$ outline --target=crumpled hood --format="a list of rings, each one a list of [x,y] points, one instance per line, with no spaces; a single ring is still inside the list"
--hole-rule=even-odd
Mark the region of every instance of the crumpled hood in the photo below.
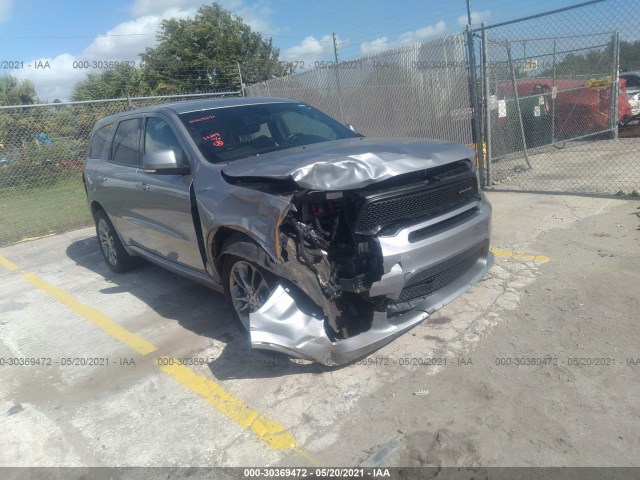
[[[462,145],[443,141],[403,138],[378,139],[372,138],[356,138],[315,144],[283,150],[235,161],[221,169],[225,175],[232,177],[252,177],[294,180],[299,187],[316,190],[331,191],[356,189],[402,174],[426,169],[467,158],[472,159],[475,151]]]

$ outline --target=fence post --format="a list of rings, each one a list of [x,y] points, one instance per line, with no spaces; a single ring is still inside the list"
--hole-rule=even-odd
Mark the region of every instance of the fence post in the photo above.
[[[519,101],[519,94],[518,94],[515,70],[513,63],[511,49],[511,44],[509,40],[506,40],[506,46],[507,50],[508,62],[510,67],[512,80],[512,84],[514,91],[514,97],[515,103],[519,124],[521,136],[523,144],[523,151],[525,159],[529,169],[533,169],[529,159],[525,133],[523,123],[522,114]]]
[[[553,43],[552,71],[552,96],[551,94],[552,106],[551,108],[552,112],[552,116],[551,120],[552,124],[552,145],[556,143],[555,121],[556,99],[557,94],[556,77],[556,49],[557,51],[556,43],[556,39],[554,36]]]
[[[241,96],[244,97],[246,96],[245,89],[242,76],[240,64],[241,63],[237,62],[237,65],[239,77],[240,86]]]
[[[470,24],[466,28],[469,69],[470,92],[472,108],[473,122],[473,128],[477,154],[481,188],[485,188],[486,184],[483,149],[483,141],[481,129],[481,122],[477,89],[477,78],[475,56],[473,35],[473,31]]]
[[[618,116],[619,74],[619,30],[616,29],[612,37],[612,48],[611,71],[611,121],[610,121],[612,132],[612,140],[618,140]]]
[[[491,176],[492,145],[491,132],[491,114],[490,107],[489,70],[487,58],[487,43],[486,22],[482,22],[481,44],[482,48],[482,76],[484,103],[484,116],[486,149],[486,185],[491,187],[492,183]]]
[[[333,34],[333,43],[335,62],[335,71],[337,92],[339,108],[340,116],[340,121],[344,124],[346,120],[344,116],[342,104],[342,95],[340,83],[339,70],[338,71],[339,65],[337,49],[337,41],[335,31]]]

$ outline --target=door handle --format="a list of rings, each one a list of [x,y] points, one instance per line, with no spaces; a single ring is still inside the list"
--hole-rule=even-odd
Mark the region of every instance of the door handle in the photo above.
[[[137,182],[136,187],[141,190],[146,191],[150,190],[150,186],[148,184],[144,183],[138,183]]]

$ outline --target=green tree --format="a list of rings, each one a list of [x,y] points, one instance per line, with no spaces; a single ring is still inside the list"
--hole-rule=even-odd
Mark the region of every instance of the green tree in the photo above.
[[[0,105],[6,106],[9,105],[25,105],[37,103],[37,97],[33,83],[28,80],[19,80],[9,74],[4,76],[0,77]]]
[[[611,68],[611,48],[608,47],[600,49],[592,50],[583,54],[568,53],[562,60],[556,64],[556,75],[561,77],[566,76],[570,77],[576,75],[609,75]],[[619,47],[619,65],[622,71],[640,70],[640,41],[621,41]],[[552,76],[552,68],[548,68],[540,74],[542,76]]]
[[[243,81],[250,83],[261,81],[286,74],[288,70],[278,61],[279,50],[272,45],[271,39],[267,40],[244,23],[242,18],[214,3],[200,8],[194,18],[164,20],[161,25],[157,45],[147,49],[141,56],[144,68],[150,82],[162,93],[192,93],[207,92],[213,89],[239,89],[238,63],[242,68]]]
[[[29,109],[16,108],[0,110],[0,145],[5,149],[11,146],[19,144],[30,129],[32,125],[32,116]],[[33,104],[37,102],[37,97],[34,86],[29,80],[19,80],[10,75],[0,77],[0,105],[4,106],[23,105]]]
[[[64,177],[77,175],[77,170],[69,166],[79,163],[83,157],[83,150],[88,132],[79,135],[76,117],[72,107],[54,104],[50,107],[36,107],[30,108],[26,106],[38,102],[33,84],[27,80],[19,80],[10,76],[0,77],[0,102],[4,105],[15,105],[15,108],[0,110],[0,152],[7,161],[0,179],[0,188],[22,186],[34,187],[52,184]]]
[[[132,65],[124,64],[116,67],[107,69],[97,72],[88,73],[86,77],[75,84],[72,94],[72,99],[76,101],[87,100],[94,100],[116,98],[124,98],[132,96],[146,96],[156,94],[156,90],[149,83],[148,76],[143,68],[137,67]],[[163,85],[156,83],[156,88]]]
[[[640,70],[640,41],[638,40],[632,42],[628,41],[620,41],[619,65],[623,71],[627,71]]]

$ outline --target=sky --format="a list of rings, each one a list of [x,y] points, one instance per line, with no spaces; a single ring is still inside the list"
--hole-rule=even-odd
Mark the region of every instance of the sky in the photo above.
[[[159,24],[165,18],[193,16],[199,6],[210,2],[199,0],[55,0],[0,0],[0,76],[8,74],[31,80],[35,84],[38,97],[43,101],[68,100],[73,84],[84,77],[91,69],[74,68],[78,61],[125,60],[139,61],[139,55],[146,48],[154,45]],[[267,38],[271,37],[283,60],[303,62],[307,65],[333,58],[332,32],[337,34],[340,61],[379,51],[399,44],[416,42],[462,31],[467,23],[466,0],[402,0],[325,0],[318,2],[299,0],[218,0],[219,4],[238,15],[255,30]],[[532,3],[513,0],[470,0],[474,26],[483,21],[492,24],[573,4],[581,0],[538,0]],[[636,27],[628,30],[639,31],[640,15],[634,13],[627,21]],[[610,0],[631,7],[636,0]]]

